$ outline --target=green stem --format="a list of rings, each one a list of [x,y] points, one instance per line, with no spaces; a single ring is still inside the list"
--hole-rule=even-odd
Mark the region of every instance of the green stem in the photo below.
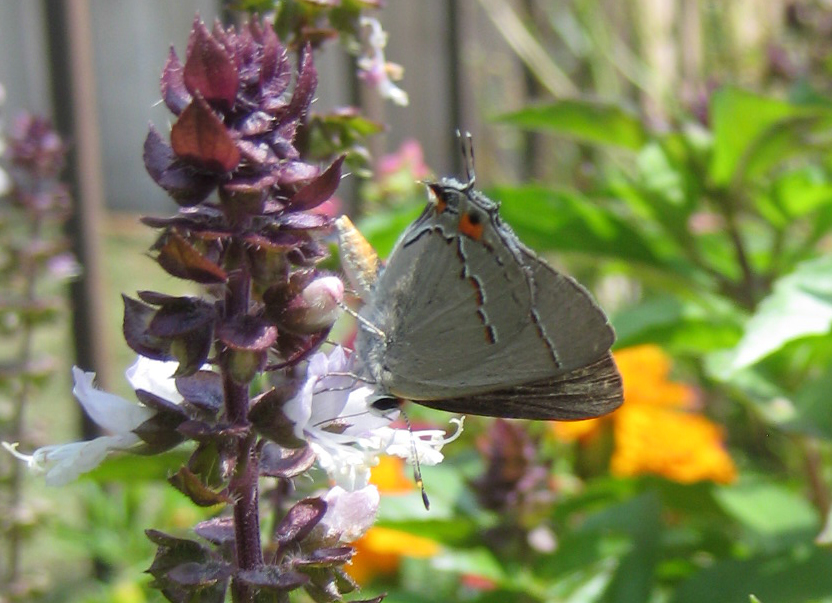
[[[804,437],[799,439],[798,444],[802,452],[804,459],[804,463],[810,490],[810,499],[817,510],[822,521],[825,522],[832,503],[832,498],[823,477],[823,463],[816,438]]]
[[[11,525],[9,532],[9,564],[6,584],[13,585],[20,579],[21,569],[21,554],[23,539],[23,534],[19,521],[23,496],[23,483],[24,467],[22,463],[14,462],[12,466],[12,472],[10,489]],[[31,322],[25,318],[20,351],[18,355],[18,362],[22,375],[19,394],[12,414],[10,439],[15,442],[22,442],[24,438],[26,408],[28,405],[31,392],[31,384],[28,373],[31,367],[33,355],[34,328]],[[27,257],[21,271],[24,277],[25,287],[21,308],[30,309],[36,301],[37,269],[36,263],[31,257]],[[42,220],[37,216],[32,219],[27,240],[30,244],[39,238],[42,228]]]
[[[757,278],[754,273],[740,230],[736,214],[736,199],[726,192],[720,191],[713,195],[717,207],[725,220],[728,235],[734,249],[737,261],[742,275],[739,286],[735,284],[730,288],[730,292],[734,299],[746,309],[753,310],[759,300],[760,293]]]

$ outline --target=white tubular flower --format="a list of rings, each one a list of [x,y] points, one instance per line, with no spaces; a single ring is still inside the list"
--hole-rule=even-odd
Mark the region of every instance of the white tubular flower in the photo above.
[[[321,521],[325,536],[343,543],[350,543],[363,536],[374,524],[380,501],[380,496],[376,485],[369,485],[354,492],[349,492],[338,486],[334,486],[324,497],[327,507],[326,513]]]
[[[387,43],[387,34],[382,28],[380,23],[377,19],[368,17],[360,17],[360,26],[365,29],[367,33],[365,39],[368,51],[358,59],[359,77],[378,90],[380,95],[401,106],[408,106],[409,98],[406,92],[393,83],[393,79],[400,79],[403,71],[402,66],[392,63],[388,63],[385,58],[384,49]]]
[[[371,409],[368,399],[373,395],[373,388],[366,386],[355,387],[356,381],[353,377],[343,375],[351,369],[350,359],[342,347],[336,347],[329,356],[322,353],[315,354],[309,361],[306,382],[297,395],[282,407],[285,414],[294,425],[295,435],[308,441],[317,457],[318,463],[335,483],[348,491],[360,490],[368,486],[371,468],[376,465],[381,454],[399,456],[413,463],[415,454],[422,465],[434,465],[442,461],[441,448],[458,437],[462,430],[462,420],[452,419],[458,427],[449,438],[440,430],[409,431],[388,426],[398,413],[394,411],[383,416]]]
[[[111,433],[91,440],[43,447],[36,450],[30,456],[17,452],[17,445],[3,442],[3,446],[17,458],[25,462],[34,473],[44,474],[47,485],[60,486],[75,480],[78,476],[95,468],[104,460],[109,452],[130,449],[142,440],[132,431],[155,415],[156,411],[140,404],[128,401],[119,396],[96,389],[93,383],[96,374],[73,367],[74,388],[73,393],[88,415],[100,426]],[[127,378],[133,388],[145,390],[176,404],[182,402],[182,397],[176,389],[172,376],[178,363],[157,361],[141,356],[126,372]]]

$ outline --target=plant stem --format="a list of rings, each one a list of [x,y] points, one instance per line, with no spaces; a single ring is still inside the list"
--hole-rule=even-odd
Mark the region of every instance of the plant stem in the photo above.
[[[237,567],[244,570],[257,568],[263,564],[259,522],[258,461],[255,435],[251,434],[238,441],[235,474],[230,487],[231,495],[235,501],[234,510]],[[248,426],[249,384],[235,382],[229,369],[232,351],[225,349],[221,355],[226,411],[229,423],[234,427]],[[225,301],[225,314],[227,319],[247,313],[250,299],[251,274],[245,261],[240,261],[239,268],[230,274]],[[253,600],[254,592],[246,585],[234,580],[232,584],[232,597],[235,603],[246,603]],[[245,255],[240,253],[238,259]]]
[[[31,383],[29,377],[33,354],[34,327],[28,319],[24,319],[21,346],[17,362],[22,374],[19,393],[11,421],[11,441],[20,442],[24,440],[25,412],[31,394]],[[7,584],[12,585],[19,581],[21,568],[21,552],[23,537],[20,524],[23,483],[24,465],[20,463],[12,463],[10,510],[12,516],[9,534],[9,563]],[[27,256],[21,271],[23,275],[25,288],[21,307],[25,309],[31,308],[36,301],[37,266],[33,258]],[[41,231],[41,218],[33,216],[27,240],[30,245],[39,238]]]
[[[822,521],[826,521],[826,517],[829,512],[832,501],[823,477],[823,461],[820,454],[817,441],[813,438],[808,437],[800,438],[798,443],[803,454],[806,471],[811,494],[810,499],[817,510]]]
[[[739,287],[734,287],[732,293],[736,301],[748,310],[754,310],[758,301],[758,284],[746,250],[745,245],[740,233],[736,218],[736,199],[731,197],[730,193],[720,193],[714,195],[721,213],[725,220],[728,234],[734,248],[738,265],[742,274],[741,282]]]

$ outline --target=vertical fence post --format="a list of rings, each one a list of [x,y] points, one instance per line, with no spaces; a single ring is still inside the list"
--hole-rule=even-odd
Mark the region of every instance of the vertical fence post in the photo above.
[[[68,176],[74,203],[74,213],[68,224],[74,253],[83,267],[83,274],[71,284],[72,316],[76,364],[85,370],[96,370],[101,387],[105,386],[107,366],[104,331],[104,309],[101,278],[100,223],[104,199],[92,41],[90,25],[90,9],[88,0],[45,0],[55,122],[58,130],[67,138],[70,148],[68,156]],[[83,420],[84,437],[95,435],[98,428],[85,416]]]

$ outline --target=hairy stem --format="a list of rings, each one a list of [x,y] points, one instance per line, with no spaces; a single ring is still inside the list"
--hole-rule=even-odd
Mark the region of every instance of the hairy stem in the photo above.
[[[235,474],[231,482],[231,494],[234,500],[234,518],[236,542],[236,561],[239,569],[255,569],[263,564],[259,522],[258,461],[255,437],[252,433],[238,442]],[[249,384],[240,384],[233,379],[229,367],[231,351],[225,349],[221,357],[227,418],[232,426],[248,426]],[[240,262],[240,268],[232,272],[229,279],[225,302],[226,319],[243,315],[248,312],[251,284],[251,275],[245,262]],[[232,584],[232,596],[235,603],[245,603],[253,600],[253,591],[247,586],[235,580]]]

